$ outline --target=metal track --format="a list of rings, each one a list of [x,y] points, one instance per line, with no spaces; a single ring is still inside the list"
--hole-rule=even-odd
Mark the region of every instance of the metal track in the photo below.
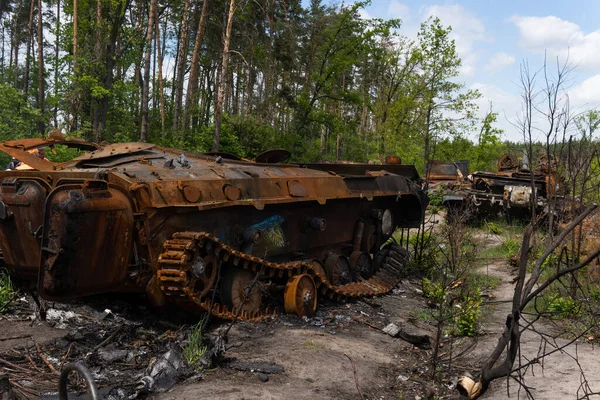
[[[311,261],[294,261],[283,263],[275,263],[235,250],[210,233],[204,232],[178,232],[164,243],[164,252],[159,256],[157,276],[161,289],[168,298],[176,302],[186,304],[194,304],[203,310],[219,318],[226,319],[235,319],[236,310],[231,310],[225,305],[217,303],[211,304],[210,294],[198,299],[194,294],[191,275],[194,250],[203,249],[205,254],[212,254],[219,260],[239,268],[247,269],[257,273],[262,270],[264,278],[274,277],[287,278],[300,274],[310,274],[313,278],[319,294],[340,301],[344,301],[349,298],[369,297],[389,292],[400,280],[409,255],[407,251],[396,245],[390,246],[385,259],[380,268],[371,279],[336,286],[331,284],[321,269],[311,265]],[[275,315],[279,312],[279,308],[267,309],[253,313],[241,312],[236,319],[248,321],[260,321]]]

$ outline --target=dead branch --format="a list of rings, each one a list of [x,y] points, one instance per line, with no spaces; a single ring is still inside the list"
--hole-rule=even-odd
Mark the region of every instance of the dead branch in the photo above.
[[[111,341],[112,341],[115,336],[120,332],[124,325],[120,325],[118,328],[103,341],[101,343],[94,347],[90,353],[91,354],[98,350],[99,349],[105,346]]]
[[[58,372],[52,364],[50,363],[41,350],[39,344],[35,343],[35,345],[38,355],[42,360],[49,368],[53,373],[57,375],[59,374]]]
[[[30,338],[33,336],[29,334],[26,335],[22,335],[7,337],[0,338],[0,341],[16,340],[17,339]]]
[[[355,382],[357,390],[361,399],[365,399],[360,387],[357,374],[357,370],[353,359],[346,353],[344,353],[344,357],[345,355],[350,361],[352,366],[354,377]]]
[[[594,203],[589,206],[575,219],[571,222],[551,244],[547,247],[534,266],[530,277],[523,293],[525,294],[530,293],[533,288],[536,284],[541,274],[541,268],[544,262],[552,252],[558,248],[572,230],[576,227],[590,214],[599,206]],[[515,295],[515,302],[520,300],[522,304],[524,299],[520,295],[518,299]],[[523,261],[523,257],[521,257],[521,262]],[[522,263],[519,267],[523,267]]]
[[[1,358],[0,359],[0,364],[2,364],[6,366],[7,367],[14,369],[19,370],[26,373],[31,374],[32,374],[33,376],[34,372],[28,369],[21,367],[10,362]]]

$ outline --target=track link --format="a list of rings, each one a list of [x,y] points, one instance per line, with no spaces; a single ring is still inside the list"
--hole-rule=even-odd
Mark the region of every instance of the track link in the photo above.
[[[222,319],[235,319],[236,310],[229,309],[226,305],[215,303],[211,304],[211,295],[198,299],[194,292],[191,274],[193,253],[195,249],[202,249],[208,254],[212,254],[219,260],[230,263],[239,268],[247,269],[257,273],[262,270],[264,277],[290,278],[299,274],[307,274],[311,275],[320,294],[339,301],[344,301],[350,298],[368,297],[388,293],[401,279],[404,267],[409,259],[409,252],[394,243],[389,248],[377,272],[369,279],[337,286],[330,283],[322,271],[310,264],[312,260],[275,263],[244,253],[232,248],[210,233],[204,232],[178,232],[164,243],[164,251],[158,258],[159,267],[157,275],[161,290],[171,300],[179,303],[196,305],[208,313]],[[268,308],[254,313],[242,312],[237,316],[238,320],[257,322],[278,314],[281,310]]]

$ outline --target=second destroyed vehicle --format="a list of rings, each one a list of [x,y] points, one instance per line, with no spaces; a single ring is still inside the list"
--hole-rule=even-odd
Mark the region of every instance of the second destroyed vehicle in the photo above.
[[[538,161],[538,168],[532,171],[526,168],[521,168],[519,159],[513,155],[508,154],[501,157],[497,162],[498,172],[474,172],[468,176],[468,183],[462,183],[459,188],[447,194],[443,199],[443,203],[448,209],[450,213],[460,212],[464,209],[475,218],[487,218],[503,215],[506,219],[517,218],[529,218],[532,209],[535,208],[537,214],[551,212],[548,208],[548,199],[553,199],[562,209],[569,203],[566,199],[566,185],[557,172],[558,159],[552,155],[549,162],[546,156],[542,156]],[[555,214],[559,209],[554,209]]]
[[[174,302],[189,310],[210,313],[219,317],[256,321],[274,314],[280,309],[303,316],[314,314],[319,295],[340,300],[385,293],[400,281],[409,253],[396,244],[381,248],[397,228],[415,228],[421,224],[428,199],[419,186],[420,179],[414,167],[405,165],[329,164],[283,164],[289,153],[280,150],[265,153],[253,161],[241,160],[226,154],[200,155],[143,143],[93,144],[55,135],[45,139],[26,139],[1,143],[0,150],[25,164],[29,169],[0,172],[0,246],[4,263],[12,272],[37,283],[42,298],[58,300],[109,292],[145,292],[156,305]],[[81,154],[68,162],[53,163],[40,156],[40,149],[52,150],[56,145],[81,149]]]

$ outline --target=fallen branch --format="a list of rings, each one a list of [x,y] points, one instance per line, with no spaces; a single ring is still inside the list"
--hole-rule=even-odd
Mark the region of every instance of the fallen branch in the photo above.
[[[61,359],[60,366],[61,370],[63,366],[69,355],[70,355],[71,349],[74,343],[72,341],[69,346],[65,354]]]
[[[55,368],[48,360],[44,355],[39,346],[40,345],[36,343],[35,345],[37,352],[39,356],[42,360],[50,369],[53,373],[57,375],[59,374],[57,370]]]
[[[101,343],[94,347],[90,353],[94,353],[94,352],[108,344],[116,335],[116,334],[120,332],[120,331],[123,327],[123,325],[120,325],[116,330],[103,341]]]
[[[0,341],[16,340],[17,339],[30,338],[33,336],[29,334],[26,335],[22,335],[7,337],[0,338]]]
[[[344,353],[344,357],[345,355],[350,361],[352,366],[355,382],[357,390],[361,399],[363,399],[365,398],[360,388],[359,382],[358,379],[356,367],[353,359],[346,353]]]
[[[36,397],[37,398],[41,397],[39,396],[41,395],[37,392],[31,389],[25,387],[21,385],[17,382],[13,380],[10,380],[11,385],[13,385],[16,389],[20,391],[24,394],[27,393]],[[30,398],[29,397],[25,395],[26,398]]]
[[[14,364],[10,362],[0,358],[0,364],[2,364],[10,368],[20,370],[22,371],[33,375],[34,373],[34,372],[30,370]]]

